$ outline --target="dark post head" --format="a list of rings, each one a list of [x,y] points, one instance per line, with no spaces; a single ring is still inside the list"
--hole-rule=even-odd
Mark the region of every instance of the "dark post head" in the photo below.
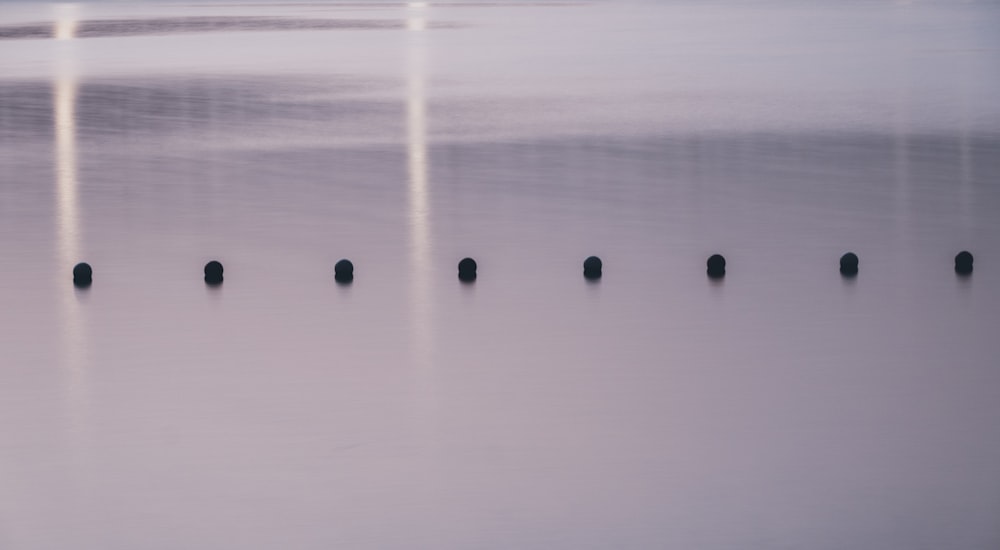
[[[955,256],[955,272],[961,275],[968,275],[972,273],[973,269],[973,255],[969,252],[964,250]]]
[[[336,263],[334,268],[335,274],[335,280],[342,283],[352,282],[354,275],[353,276],[354,268],[353,263],[347,259],[341,259]]]
[[[93,271],[91,266],[84,262],[82,262],[73,267],[73,281],[75,286],[82,288],[89,287],[92,283],[92,277]]]
[[[466,257],[458,263],[458,276],[461,281],[466,282],[470,282],[475,280],[477,276],[477,264],[474,259]]]
[[[856,276],[858,272],[859,262],[858,256],[852,252],[848,252],[840,257],[840,273],[844,276],[849,277]]]
[[[223,283],[223,265],[219,262],[214,260],[207,263],[204,268],[205,282],[211,285],[217,285]]]
[[[724,276],[726,272],[726,260],[721,254],[714,254],[707,259],[707,273],[710,278],[720,278]]]
[[[602,269],[603,265],[601,259],[595,256],[589,256],[583,263],[584,277],[590,279],[596,279],[602,277]]]

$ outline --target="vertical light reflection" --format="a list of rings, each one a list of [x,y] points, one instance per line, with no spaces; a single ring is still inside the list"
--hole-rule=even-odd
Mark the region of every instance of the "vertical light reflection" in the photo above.
[[[407,26],[408,30],[413,31],[421,31],[426,30],[427,26],[426,18],[418,17],[412,17],[407,20]]]
[[[409,222],[411,259],[411,296],[414,342],[416,355],[424,365],[429,361],[431,333],[430,322],[430,269],[431,239],[429,225],[430,209],[428,195],[427,110],[426,106],[424,33],[411,33],[407,43],[408,50],[407,69],[407,147]],[[408,29],[421,30],[425,28],[424,3],[410,3],[409,8]]]
[[[77,30],[79,22],[76,16],[76,6],[73,4],[60,4],[55,6],[56,14],[56,19],[53,31],[53,35],[56,40],[70,40],[76,37]]]
[[[408,186],[408,212],[410,260],[410,325],[413,405],[416,414],[412,415],[414,443],[419,450],[415,458],[424,464],[427,475],[420,483],[421,498],[426,503],[436,502],[442,474],[437,467],[440,462],[437,432],[437,390],[432,356],[433,352],[432,285],[432,241],[430,229],[429,166],[427,136],[427,111],[425,61],[426,57],[424,32],[409,32],[406,42],[407,53],[406,120],[407,134],[406,139]],[[408,5],[408,30],[421,31],[425,28],[424,6],[421,2]]]
[[[81,298],[70,285],[71,269],[81,258],[78,183],[77,119],[78,81],[73,67],[72,50],[60,49],[58,53],[53,99],[55,147],[55,223],[57,267],[55,271],[60,297],[58,314],[60,318],[60,355],[68,429],[68,443],[71,457],[80,467],[86,460],[89,425],[89,395],[86,364],[86,340],[83,330],[84,324]],[[56,6],[56,38],[69,39],[73,37],[77,26],[75,6]]]
[[[60,74],[55,82],[54,111],[56,146],[56,162],[57,238],[61,268],[72,266],[78,257],[79,235],[77,180],[76,123],[75,107],[77,91],[76,78],[70,74]]]
[[[407,5],[409,9],[410,13],[407,19],[407,28],[411,31],[424,31],[427,27],[426,17],[425,17],[423,12],[428,6],[428,2],[409,2]],[[412,53],[415,49],[412,46],[413,40],[411,40],[411,46],[410,50]]]
[[[79,257],[79,232],[77,184],[76,115],[77,80],[71,57],[72,50],[60,49],[57,53],[57,71],[54,90],[53,108],[54,118],[56,191],[57,211],[56,215],[58,252],[60,267],[65,274]],[[65,41],[74,37],[77,24],[75,5],[56,5],[55,37]]]

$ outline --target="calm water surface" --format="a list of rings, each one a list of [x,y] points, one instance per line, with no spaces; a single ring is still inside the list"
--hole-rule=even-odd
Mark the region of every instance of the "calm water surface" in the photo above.
[[[1000,338],[1000,5],[990,2],[720,2],[456,3],[45,4],[0,2],[0,547],[11,550],[176,548],[560,549],[994,549],[1000,547]],[[707,281],[703,261],[717,251],[730,260],[725,282]],[[605,259],[605,277],[596,284],[581,278],[581,261],[593,253]],[[479,259],[479,281],[459,285],[454,264],[465,255]],[[227,266],[222,288],[206,288],[200,269],[216,257]],[[91,289],[73,289],[70,268],[84,259],[96,269]],[[973,277],[956,278],[951,259],[964,247],[977,255]],[[862,259],[858,278],[842,280],[836,258],[851,249]],[[345,256],[357,265],[353,285],[336,285],[331,266]]]

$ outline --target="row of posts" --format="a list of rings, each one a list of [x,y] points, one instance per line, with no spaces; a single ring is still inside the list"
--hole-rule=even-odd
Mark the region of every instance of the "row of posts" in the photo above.
[[[87,263],[78,263],[73,270],[73,280],[76,287],[88,288],[93,283],[93,268]],[[210,285],[221,285],[224,279],[224,266],[218,261],[214,260],[207,263],[204,268],[204,281]],[[346,284],[352,282],[354,277],[354,265],[349,259],[341,259],[334,265],[334,275],[337,282]],[[712,254],[707,261],[707,276],[713,279],[720,279],[726,275],[726,260],[721,254]],[[477,276],[477,262],[473,259],[467,257],[458,262],[458,277],[460,281],[468,283],[475,281]],[[859,258],[854,252],[846,252],[840,259],[840,273],[845,277],[855,277],[859,272]],[[602,275],[603,262],[598,256],[590,256],[583,261],[583,274],[585,278],[592,280],[600,279]],[[955,256],[955,272],[961,276],[970,276],[973,270],[973,255],[964,250]]]

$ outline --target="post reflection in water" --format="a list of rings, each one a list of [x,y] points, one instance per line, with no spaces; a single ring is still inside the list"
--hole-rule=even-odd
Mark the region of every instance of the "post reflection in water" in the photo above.
[[[76,109],[78,90],[78,82],[68,50],[60,50],[54,85],[53,103],[55,144],[56,254],[56,283],[60,297],[59,305],[60,327],[60,363],[62,371],[68,430],[68,443],[71,447],[70,457],[80,462],[83,458],[89,423],[89,395],[86,370],[87,350],[81,301],[84,297],[71,285],[71,268],[81,260],[78,184],[77,119]],[[77,27],[73,6],[57,6],[57,20],[54,35],[59,40],[71,40]]]

